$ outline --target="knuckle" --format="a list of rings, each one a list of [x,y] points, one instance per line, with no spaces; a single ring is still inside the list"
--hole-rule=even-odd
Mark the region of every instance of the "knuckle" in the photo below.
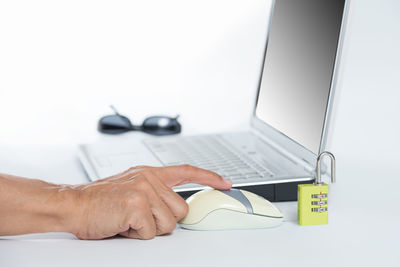
[[[148,175],[153,171],[149,168],[145,168],[143,169],[139,169],[138,172],[142,177],[144,177],[148,178],[152,175]]]
[[[144,165],[138,165],[140,166],[136,166],[135,169],[142,172],[148,170],[152,169],[151,168],[151,167]]]
[[[124,199],[125,205],[125,206],[130,207],[146,207],[147,205],[147,198],[145,194],[139,191],[136,191]]]
[[[158,188],[158,193],[159,191],[158,195],[161,196],[167,196],[172,193],[172,194],[176,194],[170,187],[164,186],[160,186],[156,187]]]
[[[155,227],[149,227],[149,229],[142,234],[142,239],[147,240],[152,239],[157,235],[157,231]]]
[[[150,167],[148,166],[141,165],[137,166],[131,167],[126,171],[129,173],[134,173],[132,172],[142,174],[146,171],[150,170]]]
[[[160,220],[158,223],[157,230],[157,235],[161,235],[173,232],[176,227],[176,221],[174,217],[172,215],[171,218]]]
[[[213,177],[217,179],[221,179],[223,177],[218,174],[214,172],[210,171],[210,173]]]
[[[183,169],[187,170],[192,168],[194,167],[189,164],[184,164],[182,165],[181,165]]]
[[[127,169],[129,170],[127,171],[133,171],[137,170],[137,167],[131,167]]]
[[[148,240],[152,239],[156,236],[156,232],[154,230],[154,234],[153,232],[149,233],[151,232],[144,234],[143,233],[142,239],[144,240]]]
[[[172,219],[168,221],[165,226],[165,233],[170,233],[174,231],[176,227],[176,221]]]
[[[179,166],[182,172],[188,172],[194,169],[194,168],[196,168],[191,165],[188,164],[184,164]]]
[[[188,214],[189,208],[188,204],[184,201],[183,200],[182,205],[177,206],[176,211],[176,215],[178,219],[179,220],[183,218]]]
[[[153,189],[151,185],[147,179],[143,177],[141,177],[135,181],[135,187],[139,190],[143,192],[147,192]]]

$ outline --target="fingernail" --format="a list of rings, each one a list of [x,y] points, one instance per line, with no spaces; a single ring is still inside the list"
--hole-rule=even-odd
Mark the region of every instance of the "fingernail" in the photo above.
[[[231,185],[234,183],[229,179],[226,179],[224,178],[225,183]]]

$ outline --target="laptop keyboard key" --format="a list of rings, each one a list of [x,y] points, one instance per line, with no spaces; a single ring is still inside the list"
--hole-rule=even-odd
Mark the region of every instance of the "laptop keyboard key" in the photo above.
[[[186,137],[182,137],[176,140],[172,139],[158,140],[146,140],[145,144],[161,161],[165,165],[172,165],[189,164],[215,172],[226,178],[230,179],[235,183],[248,182],[248,179],[256,179],[264,177],[272,177],[275,175],[265,167],[260,165],[244,154],[238,154],[224,142],[218,140],[219,137],[214,135],[204,135],[206,136]]]

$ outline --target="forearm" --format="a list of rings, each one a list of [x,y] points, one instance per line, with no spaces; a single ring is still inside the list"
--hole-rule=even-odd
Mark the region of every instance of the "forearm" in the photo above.
[[[156,167],[143,166],[136,168],[131,168],[119,174],[93,182],[75,186],[50,184],[42,181],[0,174],[0,235],[13,235],[30,233],[53,232],[69,232],[81,239],[101,239],[117,235],[142,239],[150,239],[157,235],[161,235],[172,232],[176,228],[176,223],[188,213],[188,206],[184,199],[174,192],[171,187],[188,183],[197,183],[223,190],[228,190],[233,184],[215,173],[187,165],[182,166]]]
[[[18,177],[4,174],[0,174],[0,235],[13,235],[30,233],[53,232],[72,232],[72,227],[71,223],[73,207],[76,200],[74,190],[64,190],[63,186],[47,183],[43,181]]]

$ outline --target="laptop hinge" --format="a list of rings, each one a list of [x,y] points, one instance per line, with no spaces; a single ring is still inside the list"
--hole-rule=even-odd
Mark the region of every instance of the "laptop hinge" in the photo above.
[[[304,168],[307,172],[314,173],[315,169],[315,164],[313,164],[302,158],[290,152],[289,151],[270,139],[265,138],[265,136],[254,128],[255,127],[251,127],[251,133],[252,133],[262,141],[266,143],[270,146],[274,148],[276,151],[289,160],[295,162]]]

